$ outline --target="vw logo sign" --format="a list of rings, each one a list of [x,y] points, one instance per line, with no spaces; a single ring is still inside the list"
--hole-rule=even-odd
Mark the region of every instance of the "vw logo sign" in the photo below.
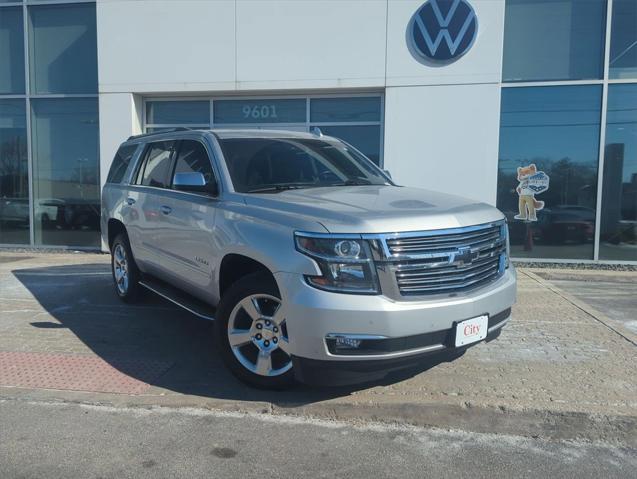
[[[473,9],[467,0],[429,0],[420,7],[413,16],[408,29],[408,38],[412,52],[417,58],[426,62],[442,63],[446,64],[455,61],[470,49],[477,35],[478,27],[477,18]]]

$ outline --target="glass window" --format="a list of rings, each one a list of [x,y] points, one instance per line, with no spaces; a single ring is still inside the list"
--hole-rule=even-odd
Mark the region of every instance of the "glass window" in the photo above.
[[[174,131],[175,127],[147,127],[146,129],[146,133],[155,133],[169,131]]]
[[[502,94],[497,206],[505,213],[509,222],[512,257],[592,259],[596,214],[596,198],[600,124],[601,85],[517,88],[504,88]]]
[[[24,38],[23,35],[23,28],[22,7],[12,8],[3,8],[0,12],[0,66],[0,94],[20,94],[25,92]]]
[[[210,101],[151,101],[146,103],[146,124],[180,125],[204,125],[208,126],[210,121]]]
[[[381,172],[366,159],[340,142],[331,140],[284,138],[279,139],[267,138],[229,138],[219,140],[235,191],[253,193],[264,191],[276,192],[288,188],[377,185],[388,183]]]
[[[307,110],[308,98],[258,99],[240,99],[214,100],[213,106],[214,128],[230,127],[282,129],[307,132],[309,127],[318,126],[325,134],[340,138],[354,146],[379,166],[381,160],[382,126],[382,98],[378,96],[309,98],[310,114],[308,119]],[[178,125],[201,124],[209,114],[209,101],[149,101],[146,107],[146,126],[145,131],[149,133],[165,131]]]
[[[347,126],[328,126],[322,125],[320,128],[323,134],[336,137],[350,144],[360,151],[377,165],[380,165],[380,153],[381,131],[380,126],[359,126],[355,125]]]
[[[380,122],[381,118],[381,102],[379,97],[363,97],[341,98],[336,97],[334,98],[323,98],[311,99],[310,112],[312,122]]]
[[[30,79],[32,92],[37,94],[58,93],[97,93],[97,57],[95,4],[75,4],[71,5],[29,6],[31,24],[30,29]]]
[[[28,244],[30,240],[29,227],[29,197],[27,151],[25,99],[6,99],[0,101],[0,244]]]
[[[36,244],[85,246],[98,247],[100,243],[99,227],[100,213],[98,123],[98,99],[32,99],[32,135],[34,223]]]
[[[503,69],[503,81],[526,81],[596,79],[602,78],[605,34],[606,0],[506,0]]]
[[[214,124],[249,124],[272,123],[306,123],[306,99],[264,99],[262,100],[221,100],[215,101],[213,106],[214,112]]]
[[[203,174],[207,184],[214,182],[214,176],[213,171],[209,157],[205,148],[200,142],[192,140],[185,140],[181,142],[178,157],[176,163],[174,174],[181,173],[188,173],[199,172]]]
[[[127,145],[119,148],[114,158],[106,182],[109,183],[121,183],[127,170],[133,156],[139,145]]]
[[[605,152],[603,177],[600,246],[599,254],[601,259],[612,260],[626,260],[637,261],[637,84],[609,85]]]
[[[141,175],[141,184],[145,186],[150,186],[160,188],[166,188],[169,178],[172,154],[174,150],[174,141],[163,141],[153,143],[148,146]]]
[[[609,73],[609,78],[637,78],[637,1],[633,0],[614,0],[612,10],[611,41],[610,50]]]

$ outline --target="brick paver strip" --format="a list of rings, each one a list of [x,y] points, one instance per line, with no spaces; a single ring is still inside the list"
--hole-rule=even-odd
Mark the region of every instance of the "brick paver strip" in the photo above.
[[[166,361],[131,359],[115,359],[107,361],[99,357],[45,353],[17,352],[0,352],[0,386],[53,389],[130,394],[140,394],[150,387],[151,383],[164,373],[172,364]]]

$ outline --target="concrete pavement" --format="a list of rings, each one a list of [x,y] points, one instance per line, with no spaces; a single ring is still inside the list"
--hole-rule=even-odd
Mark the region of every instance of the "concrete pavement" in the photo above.
[[[625,329],[633,333],[637,338],[637,279],[635,273],[627,272],[587,270],[570,271],[566,270],[531,270],[540,277],[567,293],[586,303],[615,321]]]
[[[0,398],[11,400],[73,402],[124,407],[191,407],[221,411],[257,412],[347,420],[378,421],[555,439],[579,438],[614,442],[637,448],[637,347],[629,323],[609,309],[602,313],[529,270],[519,269],[519,300],[510,323],[496,341],[476,346],[456,361],[410,371],[377,383],[350,388],[318,389],[301,386],[284,393],[256,391],[236,381],[224,368],[214,350],[211,325],[150,294],[134,307],[120,303],[112,290],[107,256],[92,254],[53,254],[0,252],[0,374]],[[633,285],[637,273],[625,273]],[[630,315],[630,298],[626,298],[626,314]],[[633,299],[633,311],[637,311],[637,299]]]
[[[0,402],[0,417],[3,426],[0,432],[0,473],[3,478],[31,478],[64,479],[76,477],[104,479],[226,477],[249,479],[266,477],[287,478],[314,477],[359,479],[396,477],[407,478],[526,478],[551,477],[585,479],[634,477],[637,466],[635,451],[615,445],[574,441],[558,442],[499,435],[436,430],[394,425],[361,423],[282,417],[260,414],[223,413],[206,409],[128,408],[45,402],[10,401]]]

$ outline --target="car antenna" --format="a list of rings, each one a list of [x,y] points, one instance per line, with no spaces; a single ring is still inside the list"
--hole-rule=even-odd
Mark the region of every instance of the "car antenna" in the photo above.
[[[320,138],[321,137],[323,137],[323,134],[320,128],[316,126],[315,126],[310,129],[312,134]]]

